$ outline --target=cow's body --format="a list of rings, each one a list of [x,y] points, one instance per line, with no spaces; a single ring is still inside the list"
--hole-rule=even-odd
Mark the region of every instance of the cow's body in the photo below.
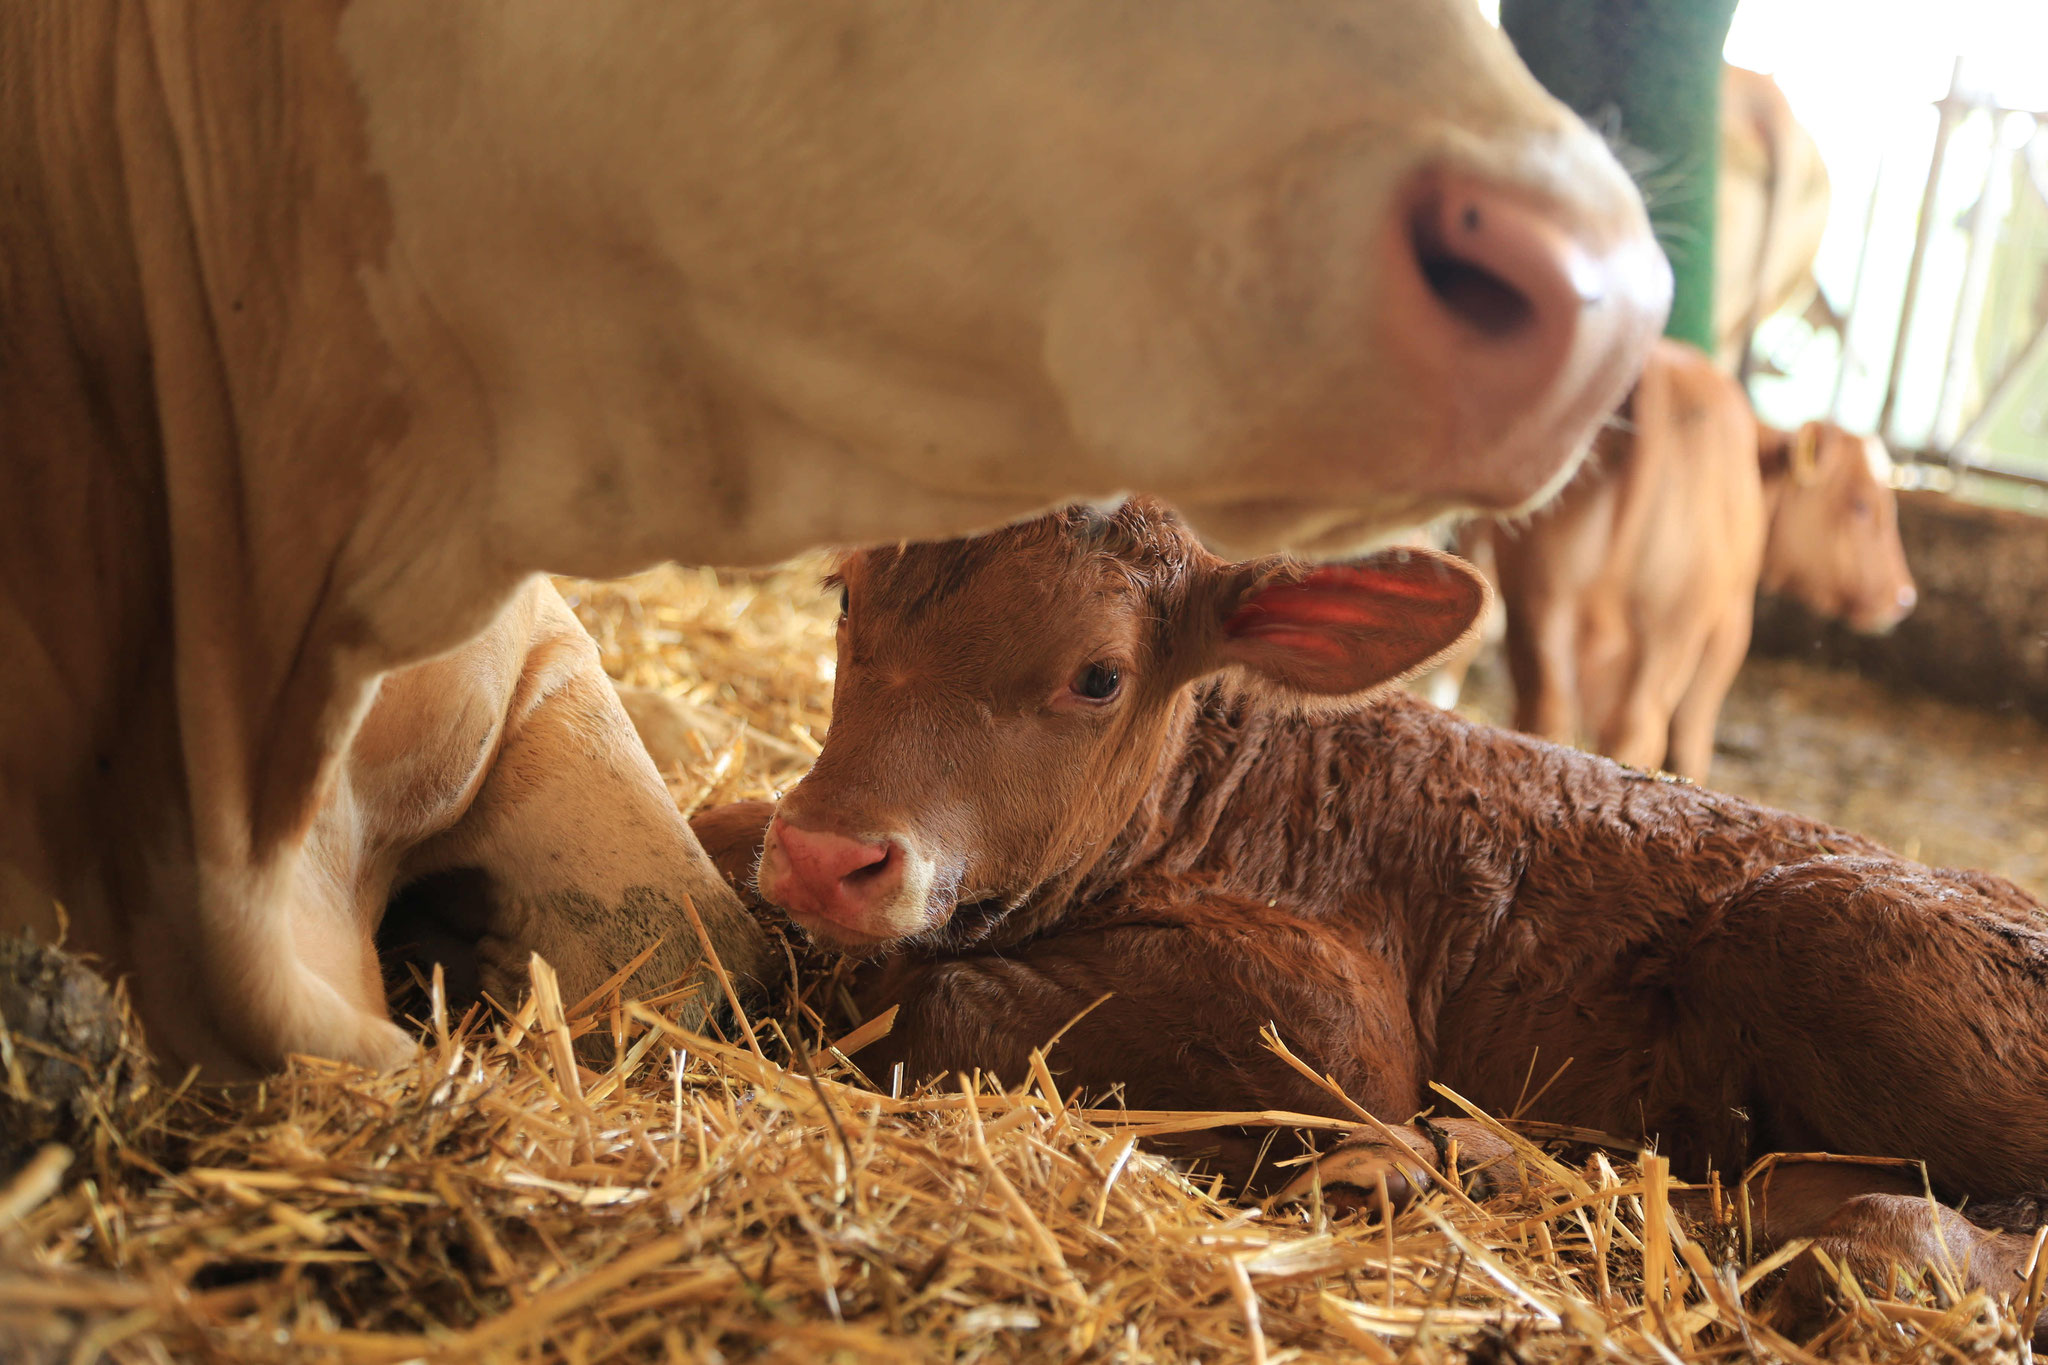
[[[362,926],[303,895],[310,844],[383,673],[455,650],[496,620],[536,570],[608,576],[664,558],[756,564],[816,543],[880,541],[988,526],[1064,497],[1142,488],[1185,497],[1210,535],[1334,549],[1416,510],[1526,503],[1552,485],[1656,328],[1669,287],[1633,191],[1598,141],[1541,91],[1464,3],[1418,0],[1149,10],[1100,3],[595,5],[83,0],[1,13],[0,456],[0,926],[50,925],[61,901],[81,942],[143,971],[141,931],[183,944],[179,991],[150,994],[146,1021],[174,1055],[230,1074],[268,1068],[292,1047],[373,1063],[400,1056],[402,1039],[358,992],[363,952],[325,953]],[[689,849],[683,870],[736,968],[749,954],[736,903]]]
[[[1737,384],[1697,350],[1664,340],[1617,423],[1598,438],[1592,458],[1553,504],[1520,522],[1473,527],[1465,535],[1488,542],[1507,620],[1507,653],[1516,692],[1516,727],[1563,743],[1578,741],[1623,762],[1703,780],[1710,768],[1717,715],[1748,650],[1757,588],[1791,593],[1815,611],[1869,630],[1889,629],[1915,602],[1881,450],[1831,424],[1810,423],[1795,437],[1761,432]]]
[[[1733,373],[1742,370],[1751,336],[1759,322],[1818,290],[1812,271],[1822,242],[1831,204],[1829,179],[1818,148],[1770,76],[1727,65],[1722,87],[1720,157],[1716,191],[1714,336],[1716,358]]]
[[[706,840],[742,876],[770,815],[758,886],[825,944],[893,954],[864,969],[867,1001],[904,1006],[881,1056],[926,1075],[973,1067],[1021,1077],[1030,1050],[1078,1015],[1050,1060],[1071,1084],[1142,1107],[1347,1113],[1345,1106],[1266,1051],[1257,1034],[1266,1023],[1358,1103],[1395,1125],[1427,1106],[1433,1077],[1492,1109],[1655,1139],[1685,1175],[1738,1172],[1765,1152],[1822,1150],[1923,1160],[1938,1192],[1993,1202],[2048,1190],[2048,910],[2000,878],[1922,867],[1844,832],[1448,714],[1399,693],[1330,714],[1270,689],[1324,691],[1385,677],[1455,640],[1482,594],[1382,557],[1344,578],[1208,561],[1159,520],[1127,509],[1113,527],[1083,517],[968,543],[851,560],[834,723],[817,769],[780,807],[737,807],[699,817]],[[1848,1190],[1828,1171],[1779,1187],[1766,1234],[1830,1233],[1850,1244],[1913,1204],[1886,1203],[1911,1187],[1864,1169]],[[1040,689],[1089,657],[1119,659],[1123,690],[1091,710]],[[2025,1239],[1974,1231],[1974,1281],[2010,1291]],[[1257,1141],[1198,1134],[1182,1142],[1239,1181],[1253,1177]],[[879,850],[835,884],[816,866],[837,847]],[[1024,852],[1013,841],[1019,801],[1053,812]],[[1925,1247],[1904,1234],[1883,1245],[1916,1265]],[[1092,696],[1102,677],[1085,664],[1075,686]]]

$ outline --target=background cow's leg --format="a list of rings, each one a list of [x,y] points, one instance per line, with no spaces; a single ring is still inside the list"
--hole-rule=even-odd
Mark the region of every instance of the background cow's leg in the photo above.
[[[1134,906],[1111,918],[996,954],[930,959],[899,957],[871,968],[859,991],[864,1009],[903,1006],[892,1033],[855,1059],[880,1081],[900,1061],[911,1080],[977,1069],[1015,1085],[1028,1079],[1028,1054],[1067,1027],[1047,1061],[1062,1085],[1098,1100],[1117,1092],[1130,1108],[1185,1110],[1281,1110],[1355,1121],[1353,1110],[1291,1068],[1260,1041],[1260,1028],[1272,1021],[1291,1050],[1320,1071],[1328,1071],[1356,1103],[1398,1125],[1421,1107],[1419,1057],[1405,992],[1383,960],[1265,903],[1203,897],[1187,904]],[[1232,1189],[1272,1190],[1292,1179],[1295,1171],[1272,1164],[1302,1151],[1292,1134],[1237,1127],[1152,1138],[1150,1146],[1224,1174]]]
[[[1642,685],[1641,677],[1644,666],[1643,644],[1627,613],[1630,604],[1613,592],[1610,583],[1585,590],[1575,660],[1577,680],[1576,744],[1597,746],[1616,729]]]
[[[1627,765],[1649,770],[1665,767],[1673,717],[1682,699],[1697,677],[1707,648],[1709,623],[1703,622],[1652,649],[1638,646],[1633,661],[1634,666],[1614,711],[1605,719],[1594,737],[1597,750]],[[1650,632],[1637,628],[1636,639],[1646,642],[1655,638]]]
[[[1695,674],[1680,699],[1670,721],[1666,769],[1697,782],[1705,780],[1712,763],[1716,727],[1721,707],[1746,657],[1751,634],[1754,601],[1745,595],[1735,603],[1732,611],[1717,624],[1708,639]]]
[[[1573,595],[1527,581],[1538,571],[1537,566],[1512,560],[1502,552],[1502,598],[1506,615],[1505,650],[1516,699],[1514,726],[1524,732],[1569,745],[1576,740],[1579,716],[1577,603]],[[1509,576],[1527,571],[1524,577]]]
[[[508,1007],[527,988],[529,955],[537,951],[557,970],[565,1000],[573,1003],[650,945],[660,945],[625,987],[644,996],[685,978],[699,980],[699,1009],[720,1003],[682,902],[692,900],[729,972],[744,980],[766,966],[766,937],[718,874],[668,794],[597,659],[595,646],[553,589],[544,587],[525,670],[515,691],[496,760],[462,821],[422,854],[420,873],[474,868],[484,875],[486,907],[477,965],[484,988]]]

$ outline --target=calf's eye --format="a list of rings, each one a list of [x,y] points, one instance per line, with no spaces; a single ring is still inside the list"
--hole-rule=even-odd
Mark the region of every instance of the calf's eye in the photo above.
[[[1089,664],[1079,671],[1071,683],[1071,688],[1077,695],[1092,700],[1105,700],[1116,694],[1121,684],[1120,672],[1116,665],[1098,662]]]
[[[849,616],[850,607],[850,601],[848,589],[843,584],[839,589],[839,617],[842,622]]]

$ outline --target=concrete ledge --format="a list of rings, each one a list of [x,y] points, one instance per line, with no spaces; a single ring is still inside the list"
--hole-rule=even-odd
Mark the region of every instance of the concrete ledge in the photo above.
[[[1760,603],[1752,654],[1810,658],[1851,669],[1895,687],[1923,691],[1987,709],[2021,709],[2048,723],[2048,518],[1962,503],[1938,492],[1900,493],[1900,534],[1921,595],[1918,609],[1889,637],[1860,637],[1839,626],[1818,622],[1794,603],[1766,598]]]

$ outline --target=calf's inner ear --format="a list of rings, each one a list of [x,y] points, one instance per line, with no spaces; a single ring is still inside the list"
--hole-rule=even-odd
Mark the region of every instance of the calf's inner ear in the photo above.
[[[1450,555],[1401,547],[1360,560],[1299,570],[1251,566],[1250,584],[1226,607],[1215,664],[1242,667],[1291,690],[1324,697],[1358,693],[1410,676],[1467,639],[1485,609],[1489,589],[1477,570]]]

